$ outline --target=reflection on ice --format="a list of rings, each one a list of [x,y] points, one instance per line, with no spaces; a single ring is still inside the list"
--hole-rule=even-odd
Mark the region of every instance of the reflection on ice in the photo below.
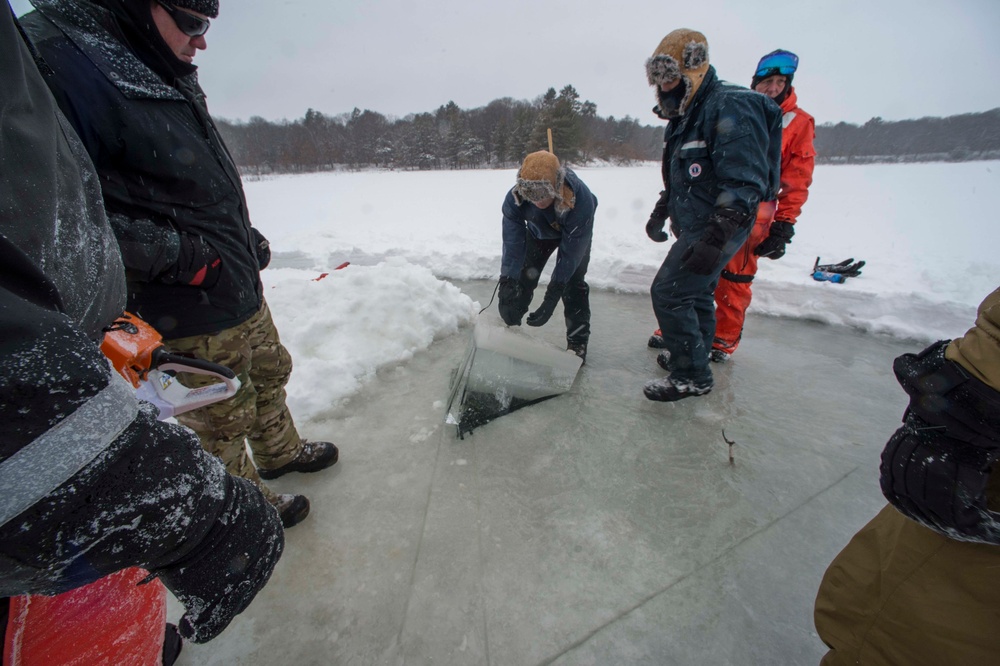
[[[574,354],[532,337],[523,330],[496,326],[480,319],[475,326],[468,350],[453,379],[445,423],[457,426],[458,437],[505,414],[566,392],[571,388],[582,361]]]

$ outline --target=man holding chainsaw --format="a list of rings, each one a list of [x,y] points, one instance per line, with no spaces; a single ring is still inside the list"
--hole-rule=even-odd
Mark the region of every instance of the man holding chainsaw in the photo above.
[[[97,177],[79,141],[49,93],[8,5],[0,14],[0,118],[0,376],[0,598],[29,594],[52,595],[78,588],[126,568],[140,567],[162,580],[187,609],[179,624],[180,634],[199,643],[212,639],[246,608],[267,581],[282,551],[284,539],[278,516],[251,482],[230,476],[187,429],[157,421],[154,407],[136,400],[131,386],[113,371],[98,347],[106,329],[122,312],[127,294],[120,255],[102,207]]]
[[[36,9],[22,23],[50,67],[47,83],[97,166],[108,216],[122,252],[128,283],[128,307],[161,333],[168,348],[232,368],[242,385],[235,398],[180,415],[177,420],[197,432],[205,449],[219,457],[231,473],[254,481],[279,512],[286,528],[298,523],[310,512],[304,495],[277,495],[262,482],[290,472],[314,472],[336,463],[339,451],[332,443],[306,441],[299,436],[285,403],[285,388],[293,362],[281,342],[264,298],[259,273],[271,259],[267,240],[251,225],[240,176],[207,109],[192,59],[205,48],[210,19],[218,16],[219,0],[32,0]],[[182,383],[195,387],[214,380],[182,374]],[[253,453],[252,461],[245,448],[248,440]]]

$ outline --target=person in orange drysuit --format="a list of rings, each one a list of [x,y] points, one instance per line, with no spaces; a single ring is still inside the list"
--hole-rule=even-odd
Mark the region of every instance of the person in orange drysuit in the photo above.
[[[798,62],[796,54],[780,49],[766,55],[759,62],[750,86],[756,91],[766,95],[779,104],[783,113],[782,152],[779,195],[777,202],[763,202],[759,205],[755,224],[747,241],[725,267],[715,293],[717,325],[710,359],[716,362],[725,362],[737,348],[741,339],[746,311],[752,299],[751,284],[757,269],[758,256],[774,260],[782,257],[794,233],[794,225],[808,196],[808,189],[812,181],[815,153],[814,147],[815,125],[813,117],[799,108],[792,81]],[[658,329],[649,340],[649,346],[659,348],[664,345]]]

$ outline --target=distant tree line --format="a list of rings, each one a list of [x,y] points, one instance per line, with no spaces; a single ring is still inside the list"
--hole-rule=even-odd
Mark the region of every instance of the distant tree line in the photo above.
[[[247,173],[304,172],[349,168],[434,169],[511,168],[519,165],[526,153],[547,148],[547,129],[552,129],[555,153],[565,161],[577,164],[600,160],[620,165],[661,158],[664,125],[641,125],[636,118],[599,117],[595,103],[582,101],[572,85],[566,85],[557,93],[554,88],[532,101],[499,98],[482,107],[464,111],[451,101],[431,113],[412,114],[398,120],[370,110],[355,109],[350,113],[330,117],[310,108],[301,120],[273,122],[254,116],[247,122],[218,121],[219,127],[238,165]],[[846,123],[818,125],[816,145],[820,163],[837,163],[1000,159],[1000,109],[983,113],[890,122],[875,118],[860,126]]]
[[[923,118],[915,120],[887,121],[877,117],[860,126],[846,123],[827,124],[817,127],[816,142],[818,161],[825,163],[891,162],[916,161],[965,161],[981,159],[1000,159],[1000,109],[994,109],[986,112],[965,114],[939,118]]]
[[[547,130],[551,127],[555,152],[564,160],[575,164],[597,159],[622,164],[660,158],[663,127],[645,126],[628,116],[621,119],[598,117],[595,103],[581,100],[571,84],[557,93],[553,87],[534,101],[498,99],[481,108],[463,110],[451,101],[431,113],[414,114],[395,120],[374,111],[355,109],[350,113],[331,117],[309,108],[304,117],[294,121],[271,122],[256,116],[244,122],[219,121],[219,127],[239,167],[255,173],[311,171],[339,168],[457,169],[472,168],[506,168],[518,165],[527,153],[547,148]]]

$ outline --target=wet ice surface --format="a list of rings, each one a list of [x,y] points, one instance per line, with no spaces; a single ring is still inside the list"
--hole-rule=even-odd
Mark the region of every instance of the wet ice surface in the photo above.
[[[641,396],[644,381],[663,375],[645,341],[654,327],[648,297],[594,291],[593,331],[586,363],[569,393],[502,417],[460,440],[444,421],[450,377],[465,355],[469,330],[441,339],[409,361],[383,370],[328,422],[298,424],[305,437],[331,438],[341,446],[341,463],[319,474],[287,476],[271,484],[279,492],[304,492],[313,503],[310,518],[287,532],[287,549],[266,589],[220,637],[205,646],[186,645],[178,664],[402,664],[817,664],[825,649],[812,628],[812,603],[824,568],[854,533],[884,505],[878,489],[878,454],[899,421],[906,399],[892,377],[891,359],[920,345],[809,322],[751,316],[741,348],[728,365],[714,365],[716,386],[710,395],[673,404],[652,403]],[[563,345],[565,329],[559,310],[546,327],[528,332]],[[485,306],[494,284],[472,281],[458,285]],[[722,429],[735,444],[732,467]],[[483,316],[497,317],[495,304]]]

